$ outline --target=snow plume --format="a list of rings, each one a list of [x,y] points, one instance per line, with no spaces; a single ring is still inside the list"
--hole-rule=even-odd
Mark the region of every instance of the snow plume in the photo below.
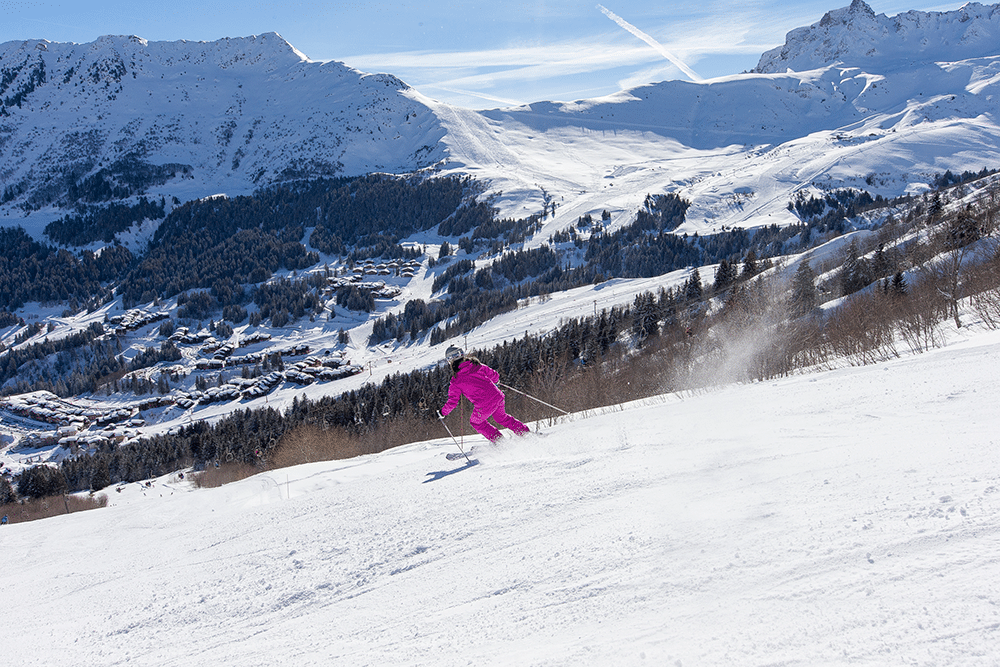
[[[703,78],[696,73],[685,63],[670,52],[662,45],[649,35],[635,27],[619,16],[602,5],[598,3],[597,8],[609,18],[620,26],[652,47],[663,56],[678,68],[693,81],[698,82],[703,81]]]
[[[715,386],[765,379],[786,370],[789,339],[796,334],[787,323],[787,306],[784,293],[787,286],[779,279],[759,278],[739,288],[739,296],[730,296],[731,302],[710,327],[694,337],[688,383],[691,388]]]

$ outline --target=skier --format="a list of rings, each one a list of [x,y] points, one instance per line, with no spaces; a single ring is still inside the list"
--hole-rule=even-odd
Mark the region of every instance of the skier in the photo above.
[[[442,418],[450,413],[457,406],[463,395],[473,403],[473,411],[470,420],[471,427],[495,444],[501,437],[499,430],[487,421],[492,417],[497,424],[509,428],[518,435],[526,435],[531,431],[526,425],[505,412],[505,396],[497,386],[499,375],[497,371],[483,364],[476,357],[465,356],[463,350],[455,346],[450,346],[446,351],[446,359],[450,364],[454,375],[450,383],[448,400],[438,413]]]

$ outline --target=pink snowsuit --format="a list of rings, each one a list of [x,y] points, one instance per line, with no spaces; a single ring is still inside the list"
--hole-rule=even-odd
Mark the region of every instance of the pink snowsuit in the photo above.
[[[450,383],[448,400],[441,410],[442,415],[447,415],[456,408],[463,394],[471,401],[474,408],[469,422],[474,429],[494,443],[502,437],[499,430],[487,421],[491,417],[500,425],[510,429],[520,436],[531,431],[526,425],[505,412],[505,396],[496,385],[499,381],[499,375],[497,371],[485,365],[468,360],[459,363],[459,368]]]

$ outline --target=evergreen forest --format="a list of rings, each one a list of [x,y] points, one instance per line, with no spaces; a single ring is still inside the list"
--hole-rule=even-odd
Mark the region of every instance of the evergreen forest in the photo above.
[[[977,180],[943,175],[939,188],[924,196],[886,200],[859,190],[840,190],[788,202],[801,221],[792,226],[726,230],[709,236],[675,234],[691,204],[676,194],[650,194],[634,221],[611,228],[609,215],[582,218],[538,248],[522,249],[518,242],[538,229],[546,214],[501,221],[471,179],[374,176],[286,184],[244,197],[203,199],[168,208],[164,201],[86,210],[46,229],[53,245],[36,242],[20,229],[0,229],[0,316],[10,325],[20,322],[12,312],[28,301],[60,302],[93,309],[116,295],[128,306],[176,297],[181,320],[205,321],[222,336],[242,321],[292,327],[299,318],[321,316],[330,303],[363,313],[373,310],[373,295],[321,268],[323,254],[353,267],[374,258],[421,256],[421,249],[401,244],[412,234],[437,229],[443,236],[431,301],[410,300],[401,313],[376,319],[369,343],[451,340],[496,315],[562,290],[621,277],[649,277],[689,269],[682,286],[638,295],[632,304],[569,319],[548,335],[532,335],[475,353],[510,383],[575,411],[662,392],[696,388],[717,379],[734,342],[758,335],[763,341],[729,379],[761,380],[841,357],[862,364],[893,356],[900,339],[915,350],[933,347],[941,321],[958,318],[958,300],[971,296],[984,321],[1000,325],[996,263],[1000,250],[974,264],[921,269],[941,252],[957,253],[997,234],[999,187],[984,179],[979,204],[946,213],[947,204]],[[379,450],[434,433],[437,409],[445,400],[450,373],[439,367],[394,375],[381,383],[317,400],[296,400],[290,410],[238,409],[216,423],[195,422],[175,432],[122,445],[105,444],[93,455],[67,459],[57,469],[22,475],[17,494],[38,497],[151,478],[192,464],[200,469],[239,466],[251,472],[288,459],[290,444],[306,430],[316,438],[337,440],[339,456]],[[179,358],[173,318],[161,324],[162,344],[124,362],[113,330],[99,325],[58,341],[19,345],[3,354],[0,372],[7,392],[46,389],[62,396],[119,388],[128,373]],[[851,242],[837,259],[821,266],[801,261],[789,284],[778,278],[782,255],[801,252],[860,227],[873,231],[864,243]],[[159,215],[162,219],[146,253],[137,257],[112,241],[98,252],[80,247]],[[833,315],[819,316],[820,302],[862,293]],[[531,420],[553,419],[552,412],[523,401],[516,408]],[[716,265],[711,282],[695,268]],[[156,392],[155,385],[133,386],[136,391]],[[40,332],[32,324],[23,341]]]

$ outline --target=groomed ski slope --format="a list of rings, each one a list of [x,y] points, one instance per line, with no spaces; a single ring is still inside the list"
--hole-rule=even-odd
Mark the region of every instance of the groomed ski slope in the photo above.
[[[1000,635],[1000,414],[1000,334],[962,332],[946,348],[881,364],[652,399],[546,428],[548,436],[506,441],[470,468],[444,458],[455,446],[444,438],[349,461],[314,464],[264,474],[220,489],[194,491],[175,476],[109,493],[110,508],[0,528],[5,665],[36,665],[262,665],[996,665]]]

